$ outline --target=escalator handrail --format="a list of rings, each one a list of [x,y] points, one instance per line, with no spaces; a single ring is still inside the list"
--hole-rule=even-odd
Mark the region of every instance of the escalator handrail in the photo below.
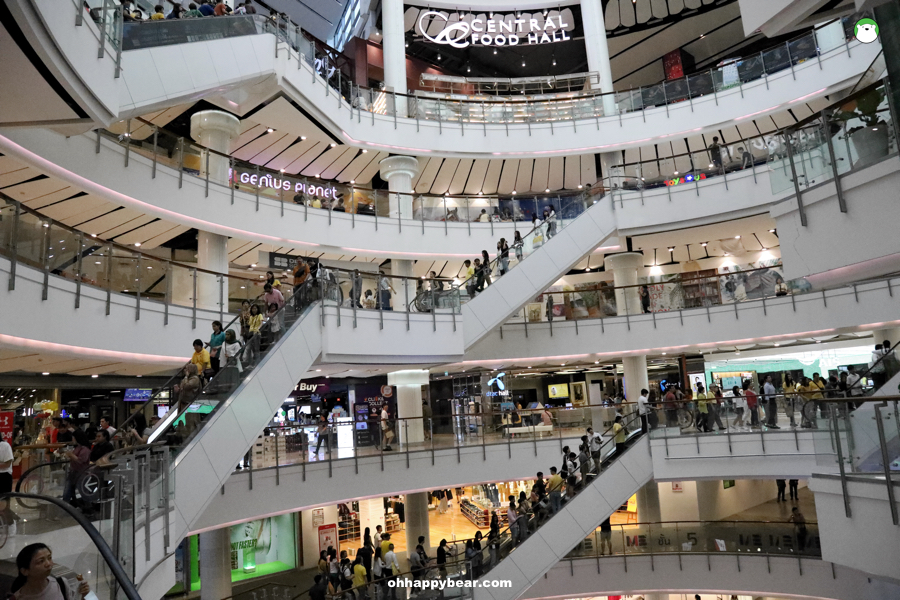
[[[68,459],[47,462],[36,465],[28,469],[22,473],[16,483],[15,492],[19,493],[23,481],[25,481],[27,476],[33,472],[45,467],[58,465],[62,464],[66,464],[70,462]]]
[[[133,582],[127,575],[104,538],[83,514],[67,503],[61,500],[47,496],[14,492],[0,494],[0,499],[19,498],[49,502],[72,518],[85,532],[91,540],[106,563],[128,600],[142,600]]]

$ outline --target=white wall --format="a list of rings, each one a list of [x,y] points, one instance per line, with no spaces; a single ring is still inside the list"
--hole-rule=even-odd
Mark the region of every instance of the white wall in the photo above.
[[[735,479],[806,479],[815,471],[837,468],[833,457],[826,455],[817,457],[816,452],[829,447],[827,430],[801,430],[789,430],[709,436],[682,436],[665,439],[655,438],[651,440],[655,480],[660,481],[712,480]]]
[[[837,270],[833,275],[837,276],[846,271],[846,278],[853,277],[855,264],[899,254],[900,248],[897,243],[892,218],[878,218],[897,213],[896,192],[900,183],[897,158],[892,158],[842,178],[841,183],[847,208],[847,213],[841,213],[833,184],[829,183],[801,195],[809,224],[805,227],[801,225],[796,199],[792,198],[772,207],[771,214],[776,220],[781,247],[786,279]],[[840,244],[840,252],[834,252],[836,242]]]
[[[659,494],[660,516],[660,521],[693,521],[702,520],[698,507],[698,481],[680,481],[683,491],[674,491],[672,482],[657,482]],[[707,519],[705,513],[702,518]]]
[[[900,586],[868,577],[866,573],[837,565],[817,559],[798,559],[790,557],[735,556],[696,554],[659,556],[636,555],[628,555],[627,570],[622,556],[602,558],[599,563],[594,559],[574,560],[571,567],[568,561],[560,562],[521,597],[529,599],[590,597],[651,592],[685,593],[690,599],[694,593],[727,595],[736,593],[741,595],[831,599],[836,600],[879,600],[900,597]]]
[[[814,491],[823,558],[838,564],[863,570],[878,576],[900,580],[900,529],[892,521],[886,486],[883,477],[850,477],[848,483],[851,516],[847,518],[839,475],[814,475],[808,486]],[[894,481],[895,498],[900,499],[900,486]]]
[[[41,342],[66,345],[71,348],[57,348],[60,353],[70,352],[83,358],[93,350],[111,351],[117,354],[104,356],[117,361],[159,365],[161,371],[182,366],[191,356],[193,338],[208,339],[211,332],[211,321],[219,319],[219,312],[198,310],[196,328],[192,328],[191,308],[169,305],[169,324],[164,326],[164,304],[142,298],[140,320],[136,320],[135,297],[116,293],[111,294],[110,316],[106,315],[106,291],[84,284],[81,288],[81,308],[75,309],[76,281],[51,275],[49,279],[48,300],[41,301],[43,273],[21,263],[17,265],[16,290],[8,291],[7,283],[11,266],[8,259],[0,257],[0,302],[7,317],[17,315],[21,318],[4,318],[0,323],[0,334]],[[97,356],[102,364],[105,357],[101,354]]]
[[[722,481],[697,481],[698,499],[698,508],[703,520],[718,520],[754,507],[771,500],[777,498],[777,486],[774,479],[737,479],[732,487],[725,489]]]
[[[299,513],[301,524],[301,532],[303,540],[302,547],[302,568],[315,568],[318,563],[319,553],[318,526],[314,527],[312,524],[313,510],[304,510]],[[338,524],[338,513],[337,504],[320,507],[323,512],[324,520],[323,525]]]

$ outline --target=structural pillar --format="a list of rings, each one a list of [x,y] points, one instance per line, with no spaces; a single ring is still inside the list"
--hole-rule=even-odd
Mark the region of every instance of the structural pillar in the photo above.
[[[397,94],[396,105],[397,115],[403,117],[407,116],[407,104],[405,95],[407,91],[404,7],[403,0],[382,0],[382,38],[384,77],[385,84],[388,90]],[[391,108],[391,98],[388,98],[388,107]]]
[[[413,215],[413,196],[412,179],[418,174],[419,168],[418,160],[413,157],[397,155],[388,157],[380,161],[380,177],[388,183],[389,191],[389,215],[391,219],[411,219]],[[405,305],[407,300],[412,304],[416,294],[416,287],[413,279],[407,279],[401,284],[400,280],[393,282],[396,293],[394,300],[394,306]],[[391,274],[396,276],[414,278],[413,268],[414,262],[410,260],[391,259]]]
[[[603,3],[599,0],[581,0],[580,5],[588,67],[589,71],[599,73],[599,81],[600,91],[605,94],[603,100],[604,116],[616,115],[616,106],[615,97],[611,94],[614,90],[610,62],[610,58],[605,26],[605,19],[603,11]]]
[[[638,286],[638,270],[643,269],[644,263],[643,254],[638,252],[627,252],[604,257],[605,269],[613,272],[617,311],[618,315],[642,314],[642,306]],[[649,389],[647,363],[646,355],[623,357],[623,370],[626,398],[630,401],[636,401],[642,389]]]
[[[373,538],[376,532],[376,527],[380,525],[384,530],[385,524],[385,513],[383,499],[381,497],[372,499],[359,499],[360,535],[362,536],[366,528],[370,528],[370,533]]]
[[[428,492],[418,492],[420,493],[407,494],[404,501],[407,553],[415,551],[419,536],[424,536],[425,539],[423,544],[426,554],[430,554],[430,529],[428,509]]]
[[[651,480],[638,490],[636,496],[638,513],[637,518],[639,523],[654,522],[661,522],[661,513],[658,483],[654,480]]]
[[[422,418],[422,395],[421,386],[429,384],[429,372],[425,370],[404,370],[388,374],[388,384],[396,387],[397,393],[397,410],[399,419],[413,419],[408,421],[397,421],[397,430],[395,434],[398,440],[403,444],[424,442],[424,428]]]
[[[191,118],[191,137],[200,144],[214,151],[227,155],[230,149],[230,143],[240,134],[240,121],[233,115],[223,111],[210,110],[196,113]],[[197,264],[199,268],[223,274],[228,274],[228,263],[227,236],[201,231],[198,234],[198,245]],[[210,310],[220,310],[227,312],[228,285],[227,280],[221,281],[214,275],[203,274],[198,276],[197,288],[198,292],[197,306]],[[228,185],[229,177],[229,158],[210,153],[201,157],[201,167],[204,178],[208,173],[209,181],[221,185]]]
[[[202,573],[201,600],[219,600],[232,596],[231,563],[230,529],[226,527],[199,534],[200,569]]]

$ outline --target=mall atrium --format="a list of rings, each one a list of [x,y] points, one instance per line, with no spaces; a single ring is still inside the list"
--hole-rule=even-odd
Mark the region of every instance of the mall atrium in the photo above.
[[[900,248],[895,227],[900,217],[900,0],[252,0],[2,0],[0,18],[0,595],[18,600],[262,600],[779,599],[900,600]]]

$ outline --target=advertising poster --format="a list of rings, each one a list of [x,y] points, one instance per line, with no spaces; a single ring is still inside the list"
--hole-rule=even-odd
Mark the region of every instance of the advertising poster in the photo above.
[[[664,275],[652,276],[644,278],[639,278],[639,282],[644,283],[650,299],[650,312],[666,312],[680,309],[685,307],[684,296],[684,291],[680,281],[681,274]]]
[[[776,292],[776,285],[783,282],[783,275],[781,263],[778,258],[741,265],[733,265],[719,268],[719,281],[723,304],[774,296]]]
[[[293,515],[283,515],[278,517],[271,517],[252,521],[234,526],[230,528],[231,554],[231,565],[234,581],[235,575],[256,573],[265,574],[293,568],[296,562],[294,536]]]
[[[0,434],[2,434],[2,439],[8,443],[12,444],[13,429],[15,413],[14,411],[2,411],[0,414]]]
[[[322,525],[318,527],[319,552],[325,551],[330,547],[334,547],[339,553],[340,551],[338,540],[338,531],[337,524],[331,524],[327,525]]]

